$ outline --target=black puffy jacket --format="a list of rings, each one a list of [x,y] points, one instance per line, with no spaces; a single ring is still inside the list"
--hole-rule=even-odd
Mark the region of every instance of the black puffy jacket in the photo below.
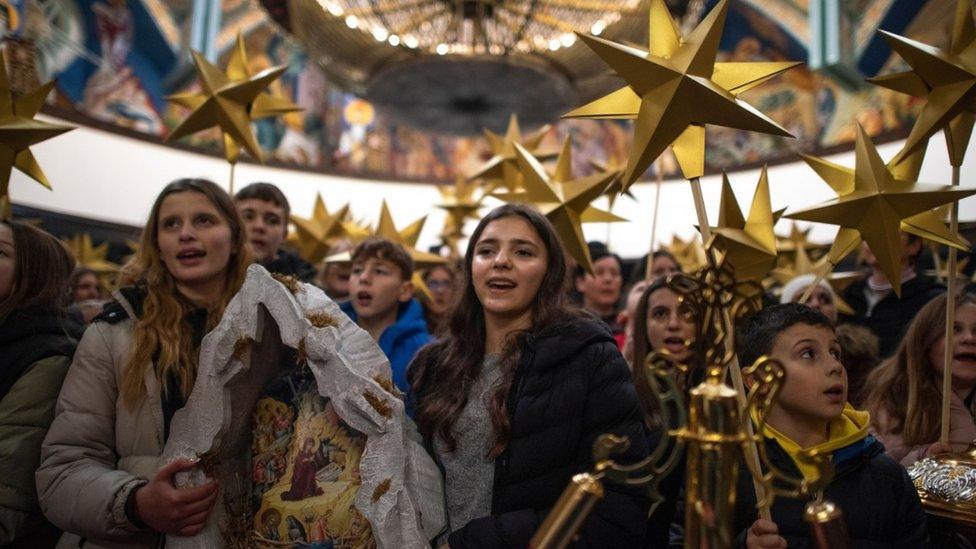
[[[635,461],[647,455],[647,437],[630,371],[606,326],[596,320],[580,319],[574,322],[544,329],[535,335],[525,335],[520,340],[521,353],[507,407],[510,412],[511,439],[505,450],[495,461],[492,508],[492,515],[472,521],[448,537],[451,549],[525,547],[567,485],[574,474],[591,470],[593,443],[601,433],[612,433],[629,436],[631,447],[617,459],[622,462]],[[617,486],[607,481],[604,497],[595,507],[581,530],[576,547],[637,548],[642,543],[649,504],[645,490]],[[436,374],[436,349],[419,356],[429,377]],[[419,404],[423,401],[425,389],[421,385],[413,395]]]
[[[847,527],[851,549],[924,549],[931,547],[926,518],[916,490],[904,468],[885,454],[883,445],[871,436],[858,443],[840,450],[834,456],[834,475],[823,496],[837,505],[841,510]],[[771,508],[772,518],[790,549],[812,548],[808,525],[803,518],[807,501],[778,497]],[[748,530],[757,518],[756,501],[751,476],[743,465],[739,472],[732,531],[736,538],[734,547],[744,548]],[[796,479],[800,474],[794,462],[775,440],[766,438],[766,447],[769,458],[774,465]],[[683,529],[684,512],[681,505],[673,532]],[[681,538],[673,535],[671,541],[671,547],[682,547]]]

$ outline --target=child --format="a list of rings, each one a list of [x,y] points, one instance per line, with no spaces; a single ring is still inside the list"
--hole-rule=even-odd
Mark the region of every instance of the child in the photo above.
[[[832,455],[833,475],[823,496],[841,509],[853,547],[864,546],[917,548],[930,546],[925,516],[916,491],[903,468],[884,454],[883,447],[867,430],[869,415],[846,404],[847,388],[846,372],[840,362],[840,348],[831,323],[822,313],[804,305],[792,303],[768,307],[744,323],[738,338],[740,364],[747,365],[764,355],[781,362],[787,374],[777,400],[768,412],[764,438],[769,461],[789,475],[810,477],[816,471],[809,463],[798,459],[802,450],[818,450]],[[803,515],[806,501],[782,497],[776,498],[772,508],[772,521],[757,520],[756,501],[750,474],[742,466],[739,477],[733,519],[733,533],[739,546],[754,548],[806,547],[812,544]]]
[[[255,259],[271,272],[295,277],[304,282],[311,282],[316,273],[314,267],[297,256],[281,248],[287,235],[290,207],[287,199],[279,188],[269,183],[253,183],[241,189],[234,196],[234,201],[246,229],[248,245]]]
[[[385,239],[373,238],[360,243],[351,254],[352,269],[350,279],[350,300],[342,305],[343,311],[355,322],[375,339],[390,362],[393,373],[393,381],[402,392],[407,393],[406,367],[419,349],[431,340],[419,303],[412,297],[414,289],[411,279],[413,274],[413,261],[403,247]]]
[[[973,395],[976,390],[976,296],[964,293],[957,298],[953,348],[952,390],[950,414],[950,448],[943,448],[939,442],[945,336],[945,311],[947,299],[945,293],[923,306],[910,325],[896,353],[870,374],[864,386],[870,389],[865,402],[872,414],[877,435],[884,443],[890,456],[907,466],[926,456],[948,450],[963,451],[976,437],[976,423],[973,418]]]

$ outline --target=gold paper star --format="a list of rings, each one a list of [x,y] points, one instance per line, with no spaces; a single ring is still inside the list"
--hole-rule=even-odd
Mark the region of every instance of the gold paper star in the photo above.
[[[728,9],[727,0],[721,0],[688,37],[682,37],[663,0],[652,0],[649,17],[649,42],[647,51],[578,33],[581,39],[629,85],[569,113],[565,117],[612,118],[636,118],[634,142],[623,179],[624,188],[629,187],[668,146],[672,146],[685,177],[689,179],[701,176],[704,170],[705,124],[711,124],[792,137],[785,129],[736,96],[799,63],[716,63],[715,59]]]
[[[102,285],[106,287],[110,286],[111,278],[118,273],[119,265],[106,260],[110,243],[106,242],[94,247],[89,233],[84,233],[72,237],[64,242],[69,251],[74,257],[78,265],[90,269],[95,272]]]
[[[954,247],[964,250],[968,249],[968,241],[958,233],[952,233],[941,218],[938,208],[909,217],[901,221],[901,230],[918,236],[932,242]],[[840,196],[845,196],[855,189],[855,170],[820,158],[801,154],[800,155],[829,186]],[[917,180],[926,150],[924,146],[897,162],[897,155],[885,166],[896,181],[910,183]],[[842,259],[859,247],[862,238],[856,229],[841,227],[827,255],[827,261],[833,265],[839,264]]]
[[[514,145],[521,145],[527,150],[543,159],[550,158],[551,154],[540,154],[537,150],[542,140],[549,129],[548,125],[540,129],[533,137],[527,138],[523,141],[519,127],[517,116],[512,113],[505,136],[500,136],[486,129],[485,133],[494,156],[469,176],[469,179],[484,179],[487,183],[506,187],[509,192],[516,192],[521,186],[521,175]]]
[[[723,173],[722,194],[718,227],[712,228],[712,233],[718,237],[716,242],[718,249],[725,253],[727,262],[734,268],[737,281],[761,281],[775,264],[776,258],[776,240],[773,228],[776,218],[771,208],[767,170],[763,166],[750,209],[748,218],[744,218],[733,193],[727,175]]]
[[[621,195],[625,195],[635,201],[636,198],[629,189],[624,188],[622,176],[625,165],[613,160],[606,163],[590,159],[589,164],[598,172],[616,174],[607,187],[604,193],[608,198],[608,208],[612,210],[616,201]]]
[[[261,150],[249,124],[254,120],[302,110],[297,106],[285,99],[267,94],[263,91],[287,69],[287,65],[268,68],[253,75],[249,74],[242,35],[238,34],[238,42],[229,62],[226,74],[207,61],[200,52],[193,51],[192,55],[201,82],[202,92],[167,96],[167,100],[193,110],[190,115],[167,136],[166,141],[178,139],[213,126],[219,126],[223,136],[225,158],[232,164],[237,161],[240,147],[245,148],[256,160],[264,162]]]
[[[707,258],[705,249],[703,245],[697,237],[691,238],[687,243],[676,235],[672,235],[672,243],[663,247],[677,259],[682,271],[686,273],[693,273],[707,264]]]
[[[336,243],[343,237],[344,233],[341,223],[348,216],[349,210],[348,204],[339,209],[335,214],[330,214],[327,209],[320,193],[317,193],[311,218],[307,219],[294,215],[289,216],[296,229],[293,241],[303,258],[314,264],[318,264],[329,252]]]
[[[30,150],[31,146],[74,129],[72,126],[53,124],[34,119],[56,81],[51,81],[36,89],[13,100],[11,93],[5,62],[0,55],[0,219],[10,219],[10,201],[8,195],[9,182],[12,170],[16,168],[48,189],[53,188]]]
[[[442,202],[437,207],[446,210],[447,214],[440,237],[455,258],[460,255],[457,245],[460,240],[466,236],[463,230],[466,220],[479,218],[478,212],[486,195],[483,193],[476,198],[476,192],[479,187],[478,180],[468,180],[464,175],[458,175],[454,186],[439,185],[438,189],[442,197]]]
[[[815,264],[810,260],[805,248],[801,246],[795,249],[795,262],[791,268],[780,267],[772,270],[771,275],[776,282],[783,285],[797,277],[809,274],[816,276],[826,270],[830,270],[833,266],[828,262],[826,256]],[[866,273],[862,271],[854,272],[830,273],[824,277],[835,293],[835,305],[838,311],[844,314],[854,315],[853,308],[841,297],[844,290],[854,282],[865,277]]]
[[[903,221],[940,205],[953,202],[976,193],[976,190],[961,190],[945,185],[927,185],[898,179],[883,162],[874,145],[859,124],[855,150],[854,187],[852,191],[820,205],[795,212],[787,217],[803,220],[834,224],[851,230],[839,235],[829,255],[833,257],[838,246],[850,246],[851,240],[861,236],[867,242],[878,261],[880,267],[891,283],[896,294],[900,296],[901,269],[900,230]]]
[[[881,86],[914,96],[928,98],[903,148],[893,160],[897,162],[926,145],[930,137],[944,129],[952,166],[961,166],[976,119],[976,29],[969,0],[958,0],[949,52],[885,31],[879,31],[893,48],[914,70],[875,78],[869,80]]]
[[[587,244],[580,223],[624,221],[617,215],[591,207],[590,203],[602,194],[613,177],[614,173],[600,173],[574,180],[566,169],[557,169],[556,174],[551,176],[537,159],[519,144],[515,146],[523,176],[524,191],[495,195],[504,201],[530,203],[536,206],[552,223],[568,253],[588,272],[592,272],[592,263]],[[556,165],[569,166],[570,149],[568,137]]]

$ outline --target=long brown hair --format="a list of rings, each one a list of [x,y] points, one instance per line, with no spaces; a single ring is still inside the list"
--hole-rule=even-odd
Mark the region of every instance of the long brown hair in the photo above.
[[[935,442],[938,438],[941,422],[942,374],[936,371],[929,358],[929,351],[945,334],[945,323],[947,294],[941,294],[921,308],[909,326],[895,354],[884,361],[868,375],[864,385],[866,391],[865,406],[875,418],[882,411],[891,418],[891,432],[899,434],[907,447]],[[956,309],[965,304],[976,304],[976,296],[963,292],[955,300]],[[945,345],[953,345],[949,340]]]
[[[456,447],[456,440],[452,431],[455,422],[467,403],[471,389],[480,372],[485,353],[485,322],[483,308],[475,292],[471,270],[475,247],[486,227],[494,221],[511,216],[521,217],[534,228],[548,252],[548,268],[531,306],[532,324],[528,330],[508,335],[499,363],[502,375],[489,403],[494,439],[488,457],[496,457],[504,451],[510,439],[510,426],[507,402],[521,353],[521,341],[526,334],[537,334],[546,328],[571,318],[573,314],[566,304],[566,262],[561,242],[549,221],[536,210],[524,205],[510,204],[496,208],[482,219],[469,239],[461,274],[463,279],[462,294],[447,313],[447,327],[441,340],[422,349],[408,371],[408,379],[418,398],[416,412],[418,427],[426,439],[431,440],[438,435],[452,452]]]
[[[66,303],[68,283],[75,261],[61,242],[48,233],[30,225],[14,221],[0,221],[0,223],[9,227],[13,235],[14,259],[13,285],[8,296],[0,302],[0,322],[14,310],[32,308],[57,311]]]
[[[191,337],[192,329],[186,320],[187,314],[197,307],[179,292],[174,279],[160,257],[158,242],[159,211],[165,198],[171,194],[190,191],[203,194],[219,211],[229,226],[233,242],[231,256],[227,267],[225,287],[217,305],[208,312],[207,330],[212,329],[220,320],[225,306],[241,287],[251,260],[242,231],[242,223],[232,200],[227,193],[213,182],[203,179],[180,179],[169,184],[161,191],[153,205],[146,226],[141,234],[139,250],[122,270],[122,284],[138,286],[146,291],[141,318],[134,320],[132,354],[123,373],[120,390],[124,403],[134,409],[145,395],[144,377],[156,361],[155,375],[163,391],[167,390],[167,380],[170,374],[176,374],[182,395],[188,395],[195,380],[198,357]]]

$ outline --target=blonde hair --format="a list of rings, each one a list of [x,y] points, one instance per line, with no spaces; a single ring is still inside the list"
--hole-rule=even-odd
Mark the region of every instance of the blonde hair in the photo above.
[[[155,376],[164,393],[169,390],[167,380],[173,374],[178,380],[181,393],[187,397],[195,380],[198,356],[186,317],[196,306],[178,292],[175,280],[161,259],[158,243],[159,212],[164,199],[171,194],[191,191],[203,194],[219,211],[229,226],[232,238],[232,253],[227,267],[225,287],[216,306],[209,310],[206,330],[210,330],[220,321],[225,306],[241,287],[251,258],[242,235],[242,223],[230,196],[213,182],[203,179],[180,179],[167,185],[157,197],[141,236],[139,250],[122,269],[122,285],[137,285],[146,291],[141,317],[134,320],[132,351],[122,375],[120,393],[124,403],[133,410],[146,395],[144,381],[149,369],[155,365]]]
[[[909,326],[894,355],[884,361],[870,373],[864,383],[866,393],[865,406],[875,418],[883,411],[891,418],[891,432],[899,435],[907,446],[915,446],[935,442],[938,438],[941,423],[942,375],[934,367],[929,358],[929,351],[945,334],[945,322],[947,295],[943,293],[921,308]],[[976,304],[976,297],[972,294],[962,293],[955,300],[956,309],[966,304]]]

